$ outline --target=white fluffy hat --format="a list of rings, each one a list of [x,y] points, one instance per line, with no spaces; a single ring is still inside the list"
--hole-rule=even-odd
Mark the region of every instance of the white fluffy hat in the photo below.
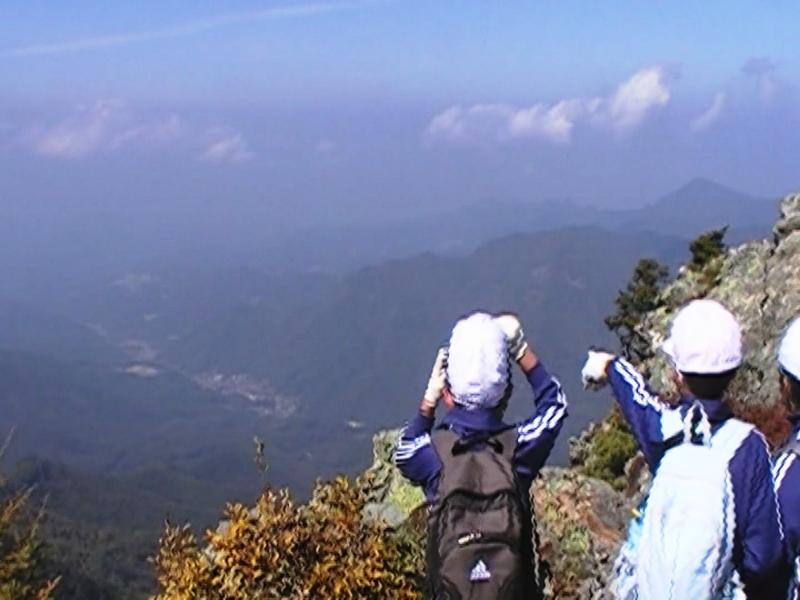
[[[662,348],[680,372],[698,374],[719,374],[735,369],[742,364],[742,353],[741,328],[735,317],[720,303],[709,299],[691,301],[679,311],[673,322],[669,338],[663,343]]]
[[[783,337],[780,344],[778,354],[778,362],[780,367],[800,381],[800,316],[791,323]]]
[[[509,362],[507,344],[504,333],[497,325],[491,315],[480,311],[458,321],[452,331],[447,362],[447,375],[449,387],[457,404],[470,410],[497,407],[505,392],[509,381]]]

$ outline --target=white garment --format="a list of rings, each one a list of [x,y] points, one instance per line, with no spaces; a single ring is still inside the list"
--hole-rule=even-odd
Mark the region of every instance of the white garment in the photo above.
[[[712,437],[705,417],[694,433],[702,433],[704,444],[687,441],[667,451],[659,465],[644,507],[644,515],[631,524],[628,540],[622,549],[615,565],[614,597],[623,600],[705,600],[744,599],[744,595],[739,576],[733,565],[733,550],[735,530],[735,505],[728,463],[754,427],[731,418]],[[692,437],[691,412],[685,418],[687,440]]]
[[[447,375],[449,387],[457,404],[467,409],[492,408],[498,405],[506,390],[509,382],[509,358],[506,337],[491,315],[479,312],[458,321],[453,329],[450,341],[447,362]]]

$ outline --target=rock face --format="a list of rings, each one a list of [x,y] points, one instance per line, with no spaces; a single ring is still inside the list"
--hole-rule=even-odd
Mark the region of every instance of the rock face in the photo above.
[[[776,347],[789,321],[800,314],[800,193],[783,198],[780,218],[775,225],[773,239],[747,243],[714,260],[700,272],[684,269],[662,294],[664,306],[647,317],[639,330],[655,351],[665,338],[676,311],[689,300],[705,297],[719,300],[737,316],[744,330],[746,351],[745,364],[732,391],[734,407],[743,417],[752,419],[775,441],[785,433],[777,404]],[[589,441],[602,427],[592,426],[572,444],[572,468],[545,468],[532,488],[542,556],[549,568],[548,592],[551,597],[582,599],[607,597],[609,575],[634,508],[639,504],[650,475],[640,455],[626,466],[626,490],[619,491],[607,483],[581,474]],[[369,517],[385,519],[396,526],[424,501],[421,492],[404,481],[392,464],[391,453],[398,431],[390,431],[375,436],[375,462],[367,472],[371,503],[367,510]],[[659,352],[640,367],[649,374],[651,385],[667,399],[673,392],[668,365]]]
[[[751,242],[731,250],[719,263],[708,268],[719,271],[718,280],[710,287],[702,275],[685,270],[664,292],[665,307],[655,312],[642,325],[641,330],[655,349],[665,337],[674,314],[686,301],[702,296],[718,300],[733,312],[742,325],[744,333],[745,363],[732,388],[732,400],[740,414],[753,416],[757,422],[774,410],[780,410],[776,405],[778,383],[775,359],[777,346],[789,322],[800,313],[800,194],[792,194],[782,200],[780,217],[775,226],[773,239]],[[671,385],[667,378],[668,366],[661,355],[645,364],[651,375],[650,381],[657,389],[671,391]],[[780,438],[779,428],[775,432],[764,431]],[[767,429],[778,425],[764,424]]]
[[[399,525],[417,508],[425,502],[424,494],[419,487],[414,486],[405,480],[394,465],[392,457],[395,444],[401,431],[396,429],[378,433],[373,438],[373,463],[364,474],[362,484],[368,498],[368,503],[365,508],[365,517],[373,519],[381,519],[394,528]]]
[[[633,499],[615,490],[606,482],[584,476],[575,470],[546,468],[535,482],[532,491],[539,536],[540,555],[546,565],[547,577],[547,596],[554,598],[600,598],[605,587],[606,577],[612,566],[623,537],[626,525],[632,514]]]

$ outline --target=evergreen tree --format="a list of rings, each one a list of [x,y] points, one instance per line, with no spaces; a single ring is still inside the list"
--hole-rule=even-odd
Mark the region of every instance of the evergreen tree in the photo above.
[[[613,331],[620,341],[625,356],[636,363],[648,358],[651,354],[649,344],[636,329],[646,314],[656,309],[661,305],[660,292],[668,276],[668,268],[650,257],[639,261],[634,270],[631,279],[624,290],[620,290],[615,300],[616,312],[605,319],[605,324]]]
[[[724,240],[728,228],[727,226],[720,229],[708,231],[702,234],[690,243],[691,260],[689,264],[689,269],[697,272],[701,271],[712,261],[716,258],[724,255],[727,250],[727,246]]]

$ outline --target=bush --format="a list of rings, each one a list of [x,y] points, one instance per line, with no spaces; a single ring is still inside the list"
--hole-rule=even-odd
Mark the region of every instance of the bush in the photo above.
[[[42,581],[38,575],[40,544],[38,535],[39,527],[43,517],[43,509],[31,511],[28,505],[31,493],[31,488],[13,491],[8,489],[6,480],[0,473],[0,600],[46,600],[51,598],[58,580]],[[0,449],[0,462],[3,459],[11,437],[9,435]]]
[[[606,481],[619,490],[624,489],[626,485],[625,477],[625,467],[628,461],[635,456],[638,447],[636,442],[619,410],[615,407],[590,439],[589,446],[586,452],[586,461],[582,468],[583,475],[596,478]]]
[[[380,523],[367,521],[362,516],[365,500],[360,488],[343,477],[326,484],[318,483],[309,502],[304,505],[296,505],[285,491],[265,490],[253,510],[237,504],[227,506],[226,519],[217,530],[206,532],[206,548],[199,546],[188,525],[167,527],[160,541],[159,553],[154,559],[160,591],[155,600],[187,600],[197,598],[212,600],[227,600],[261,598],[290,599],[344,598],[375,599],[418,599],[423,575],[424,554],[420,538],[405,531],[392,531]]]

